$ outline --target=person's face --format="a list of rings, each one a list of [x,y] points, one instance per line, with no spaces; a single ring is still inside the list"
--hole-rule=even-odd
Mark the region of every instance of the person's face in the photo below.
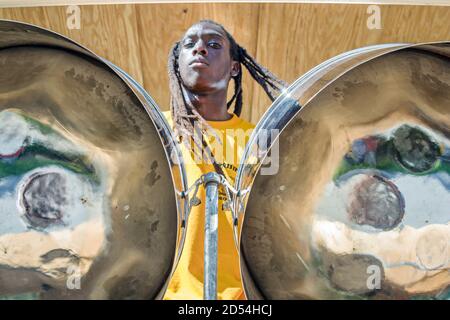
[[[227,89],[230,78],[237,75],[239,71],[239,63],[233,60],[230,55],[230,45],[229,41],[221,28],[213,24],[207,23],[201,23],[192,26],[188,30],[181,41],[181,48],[179,58],[179,65],[180,73],[184,86],[189,90],[193,92],[204,92]]]

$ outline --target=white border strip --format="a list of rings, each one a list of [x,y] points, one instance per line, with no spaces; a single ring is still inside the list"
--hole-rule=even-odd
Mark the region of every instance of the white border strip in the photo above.
[[[52,6],[83,5],[95,5],[118,4],[143,4],[147,3],[152,4],[188,3],[302,3],[343,4],[370,4],[403,5],[417,5],[450,6],[450,0],[377,0],[373,1],[367,0],[289,0],[268,0],[264,1],[258,0],[218,0],[214,1],[202,0],[177,0],[173,1],[169,0],[64,0],[0,0],[0,8],[25,7]]]

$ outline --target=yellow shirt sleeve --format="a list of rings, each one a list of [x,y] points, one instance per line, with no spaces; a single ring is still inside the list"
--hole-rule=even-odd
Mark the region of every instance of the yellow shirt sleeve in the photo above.
[[[188,219],[186,239],[181,257],[173,276],[170,281],[163,299],[168,300],[174,300],[185,299],[190,300],[203,299],[204,227],[204,216],[205,190],[201,185],[197,195],[201,202],[198,206],[193,207]],[[223,205],[226,195],[222,187],[219,192],[218,258],[218,272],[217,295],[219,300],[226,300],[245,299],[239,265],[239,255],[234,242],[232,214],[230,210],[224,210]],[[240,118],[233,114],[232,119],[225,121],[207,121],[223,144],[216,142],[215,137],[207,136],[208,140],[219,165],[227,176],[228,181],[233,185],[244,149],[254,125]],[[193,161],[191,154],[182,144],[181,148],[185,162],[186,171],[188,178],[188,184],[192,185],[201,175],[215,170],[212,164]],[[166,118],[172,127],[170,112],[163,112]]]

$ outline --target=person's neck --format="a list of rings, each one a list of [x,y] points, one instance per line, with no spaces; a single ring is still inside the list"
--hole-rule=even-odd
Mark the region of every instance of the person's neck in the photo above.
[[[196,93],[185,90],[185,97],[196,109],[203,118],[208,121],[225,121],[231,119],[232,115],[227,111],[227,90],[219,90],[207,93]]]

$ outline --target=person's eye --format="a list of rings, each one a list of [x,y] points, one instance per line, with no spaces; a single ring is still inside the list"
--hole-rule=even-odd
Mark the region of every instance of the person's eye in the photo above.
[[[194,44],[194,42],[192,41],[187,41],[183,43],[183,47],[186,48],[191,48]]]
[[[215,49],[220,49],[222,47],[220,43],[216,42],[211,42],[210,41],[209,46]]]

